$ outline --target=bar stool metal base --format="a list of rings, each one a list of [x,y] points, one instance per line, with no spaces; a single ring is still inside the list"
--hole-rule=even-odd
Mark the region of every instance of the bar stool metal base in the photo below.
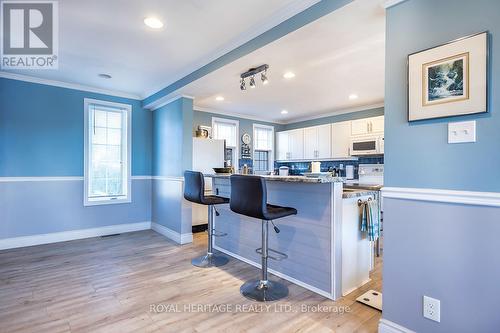
[[[263,302],[271,301],[275,301],[279,300],[288,296],[288,287],[280,282],[267,280],[265,282],[259,279],[256,279],[245,282],[240,288],[240,293],[245,297],[252,300]]]
[[[229,259],[226,256],[214,254],[206,254],[206,255],[196,258],[192,259],[191,264],[197,267],[203,268],[216,267],[222,266],[228,263]]]

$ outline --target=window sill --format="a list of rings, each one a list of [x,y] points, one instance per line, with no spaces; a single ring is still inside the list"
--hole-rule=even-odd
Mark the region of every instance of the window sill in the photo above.
[[[131,203],[131,199],[129,196],[128,198],[124,198],[110,199],[109,198],[103,199],[88,199],[84,200],[84,206],[108,205],[113,204],[122,204]]]

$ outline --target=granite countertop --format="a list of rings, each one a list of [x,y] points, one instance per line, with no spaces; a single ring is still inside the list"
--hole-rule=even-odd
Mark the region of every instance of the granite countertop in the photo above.
[[[346,180],[342,177],[317,177],[311,178],[313,177],[297,176],[286,176],[266,175],[262,175],[266,180],[273,181],[292,182],[315,183],[324,183],[343,182]],[[227,178],[231,176],[231,174],[205,174],[206,177],[219,178]]]
[[[359,197],[371,195],[377,195],[378,193],[377,191],[367,190],[362,189],[356,190],[346,190],[344,189],[342,196],[343,199],[346,199]]]

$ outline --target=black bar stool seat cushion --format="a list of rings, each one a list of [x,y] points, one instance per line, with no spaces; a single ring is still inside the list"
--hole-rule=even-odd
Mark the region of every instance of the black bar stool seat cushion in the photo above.
[[[216,205],[229,203],[231,201],[227,198],[221,197],[213,195],[208,195],[210,196],[203,196],[203,203],[201,204],[208,205]]]
[[[294,208],[290,207],[285,207],[267,204],[266,207],[267,213],[266,211],[264,215],[263,213],[264,219],[265,220],[273,220],[292,215],[296,215],[298,211]]]
[[[208,196],[204,196],[204,178],[202,172],[189,171],[185,171],[184,176],[185,180],[184,189],[184,198],[189,201],[200,204],[205,205],[215,205],[229,203],[229,199],[212,195]]]
[[[297,211],[295,208],[279,206],[267,204],[267,189],[264,177],[243,175],[231,175],[231,195],[230,206],[231,210],[239,214],[263,220],[272,220],[292,215],[296,215]]]

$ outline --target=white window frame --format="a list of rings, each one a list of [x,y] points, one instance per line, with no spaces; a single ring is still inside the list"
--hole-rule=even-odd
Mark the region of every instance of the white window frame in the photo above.
[[[85,98],[84,101],[84,206],[130,203],[132,201],[131,186],[131,157],[132,141],[131,120],[132,106],[128,104],[119,103],[93,99]],[[126,171],[127,180],[126,181],[127,191],[126,196],[114,197],[108,197],[96,199],[89,199],[89,185],[90,157],[90,143],[91,137],[89,134],[89,122],[90,106],[93,105],[98,105],[111,108],[122,109],[126,114],[127,125],[125,129],[126,139],[127,141],[125,145],[122,144],[122,149],[126,148]]]
[[[215,131],[215,123],[217,122],[222,123],[220,122],[225,123],[231,124],[236,126],[236,130],[235,132],[236,136],[235,141],[236,145],[235,150],[235,161],[233,161],[233,165],[232,165],[235,169],[236,171],[239,167],[240,151],[240,141],[239,126],[239,122],[240,121],[231,119],[216,117],[212,117],[212,134],[214,137]],[[215,136],[214,139],[216,139]],[[232,146],[227,146],[230,147]]]
[[[255,132],[256,128],[266,129],[267,130],[271,130],[271,141],[272,139],[271,145],[272,149],[269,152],[268,157],[269,155],[269,160],[268,169],[265,171],[256,171],[253,173],[258,172],[269,172],[274,170],[274,154],[276,149],[275,148],[275,131],[274,126],[265,125],[256,123],[254,123],[253,126],[252,155],[252,159],[255,155],[256,139]]]

